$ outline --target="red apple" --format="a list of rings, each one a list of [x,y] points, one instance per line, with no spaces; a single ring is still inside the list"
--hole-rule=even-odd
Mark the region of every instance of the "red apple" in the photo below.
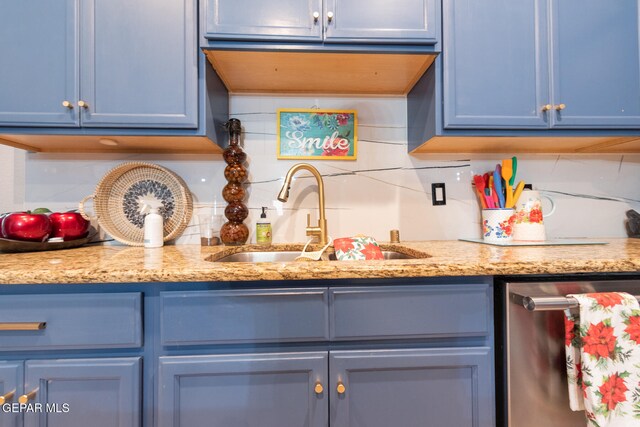
[[[64,212],[65,213],[56,212],[49,215],[52,227],[52,232],[50,237],[62,237],[64,241],[80,239],[87,236],[90,222],[83,217],[79,212],[74,211]]]
[[[24,212],[12,213],[4,217],[1,224],[2,234],[5,238],[17,240],[41,242],[46,241],[51,231],[51,223],[47,215],[43,214],[36,214],[28,211]]]

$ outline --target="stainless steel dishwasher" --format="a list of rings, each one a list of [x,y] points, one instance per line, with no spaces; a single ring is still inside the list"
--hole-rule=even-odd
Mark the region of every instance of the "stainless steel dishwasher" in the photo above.
[[[499,298],[502,310],[497,320],[502,323],[498,345],[501,349],[497,362],[497,372],[502,371],[502,380],[498,385],[498,398],[504,406],[497,411],[503,413],[505,419],[503,424],[509,427],[584,427],[586,423],[584,412],[574,412],[569,409],[564,344],[564,328],[563,309],[578,306],[575,298],[566,298],[568,294],[621,291],[640,296],[640,280],[600,280],[595,281],[532,282],[507,282],[500,286]]]

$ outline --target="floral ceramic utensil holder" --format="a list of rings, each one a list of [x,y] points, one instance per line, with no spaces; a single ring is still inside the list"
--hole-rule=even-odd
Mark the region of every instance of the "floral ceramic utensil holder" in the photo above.
[[[514,210],[510,208],[506,209],[482,209],[482,233],[484,241],[488,243],[507,243],[513,240],[513,228],[515,217]]]

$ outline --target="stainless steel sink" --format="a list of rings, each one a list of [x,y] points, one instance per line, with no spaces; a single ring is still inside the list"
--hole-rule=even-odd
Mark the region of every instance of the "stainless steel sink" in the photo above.
[[[254,252],[240,252],[228,255],[216,260],[212,262],[250,262],[254,263],[263,262],[289,262],[294,261],[296,257],[300,255],[300,251],[258,251]],[[393,251],[383,250],[383,255],[385,260],[402,259],[413,259],[414,257],[399,252]],[[336,261],[335,254],[331,254],[328,259],[331,261]]]
[[[240,252],[228,255],[214,261],[215,262],[288,262],[293,261],[301,253],[298,251],[265,251],[263,252]]]

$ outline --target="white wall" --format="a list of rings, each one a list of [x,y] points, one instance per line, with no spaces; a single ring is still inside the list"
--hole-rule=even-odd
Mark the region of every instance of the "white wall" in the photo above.
[[[244,131],[243,144],[249,158],[250,185],[247,203],[251,213],[247,223],[252,231],[261,206],[269,206],[274,230],[274,242],[305,241],[306,213],[317,216],[317,198],[313,179],[299,179],[294,182],[288,204],[281,204],[275,200],[286,172],[296,161],[276,160],[276,109],[281,108],[329,108],[358,110],[359,126],[358,161],[312,161],[325,177],[329,234],[335,238],[362,233],[387,241],[390,229],[399,228],[402,240],[455,239],[462,237],[479,237],[479,209],[470,184],[473,175],[491,170],[502,157],[498,155],[408,155],[406,136],[406,102],[405,98],[296,97],[250,96],[233,96],[230,101],[230,115],[242,120]],[[640,155],[528,155],[519,157],[518,176],[554,198],[558,207],[554,215],[546,219],[548,237],[624,237],[624,212],[630,208],[640,209]],[[24,154],[16,150],[0,148],[0,177],[3,187],[10,190],[0,192],[0,211],[45,206],[53,210],[72,209],[82,197],[92,193],[98,181],[108,170],[124,161],[143,160],[161,164],[182,176],[194,194],[197,206],[225,205],[220,195],[225,182],[223,175],[225,164],[220,156],[152,155],[72,155]],[[431,182],[445,182],[447,194],[447,206],[431,206]],[[194,221],[179,243],[197,243],[197,228]]]
[[[6,146],[0,145],[0,212],[4,212],[20,210],[24,208],[25,182],[25,155],[24,151],[11,148]]]

